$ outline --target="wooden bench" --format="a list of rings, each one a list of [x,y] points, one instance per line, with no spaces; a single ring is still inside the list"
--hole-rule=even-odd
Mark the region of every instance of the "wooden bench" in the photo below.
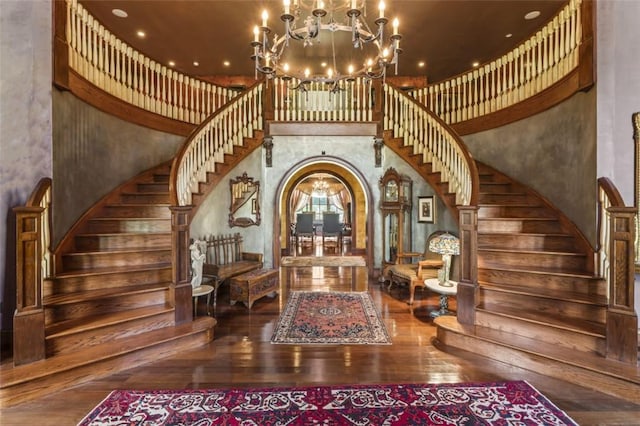
[[[217,292],[219,287],[225,282],[231,278],[255,270],[262,269],[263,265],[263,253],[256,253],[244,252],[242,247],[243,239],[239,233],[225,235],[205,237],[207,248],[205,262],[203,266],[203,275],[205,280],[210,279],[214,287],[214,310],[217,302]]]
[[[234,277],[230,281],[230,304],[233,305],[237,302],[242,302],[250,309],[255,301],[267,295],[271,297],[275,297],[279,288],[279,269],[259,269]]]

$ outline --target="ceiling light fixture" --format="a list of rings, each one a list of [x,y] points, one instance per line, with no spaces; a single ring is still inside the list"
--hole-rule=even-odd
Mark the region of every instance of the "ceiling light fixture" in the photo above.
[[[118,17],[122,18],[126,18],[128,17],[128,13],[125,11],[121,9],[112,9],[112,14]]]
[[[136,33],[138,37],[142,38],[146,37],[146,33],[144,31],[140,30],[138,31],[136,32],[138,33]]]
[[[199,62],[198,61],[194,61],[193,64],[194,66],[198,67],[199,66]]]
[[[425,62],[424,61],[420,61],[419,63],[418,61],[418,67],[423,68],[425,66]]]
[[[394,64],[397,75],[398,56],[402,51],[399,44],[402,37],[399,32],[399,21],[394,19],[392,32],[386,45],[384,38],[384,30],[388,20],[385,16],[385,3],[381,0],[378,8],[379,14],[375,22],[377,29],[374,33],[363,18],[366,14],[365,0],[328,0],[328,9],[323,0],[283,0],[284,12],[279,18],[285,23],[284,35],[278,37],[276,33],[270,41],[271,29],[268,25],[268,14],[266,10],[262,12],[262,26],[254,26],[254,38],[250,45],[255,49],[251,58],[255,61],[256,79],[259,71],[268,78],[281,77],[288,79],[294,77],[299,79],[300,83],[296,88],[305,91],[308,83],[315,81],[323,82],[332,85],[331,91],[337,91],[339,82],[343,80],[349,81],[360,75],[368,79],[385,77],[387,67]],[[328,68],[325,75],[312,75],[308,67],[302,72],[292,71],[288,64],[282,61],[282,57],[291,40],[302,42],[304,47],[313,46],[322,31],[330,33],[333,64]],[[337,62],[333,34],[338,31],[351,32],[351,45],[356,49],[361,49],[366,45],[374,45],[377,51],[376,55],[363,61],[359,69],[352,64],[345,66],[345,74],[340,73]],[[340,11],[346,11],[342,22],[338,21]],[[305,18],[301,15],[311,13]],[[327,16],[326,22],[322,21]]]
[[[525,21],[526,20],[531,20],[536,18],[540,16],[540,11],[532,11],[528,13],[524,16]]]
[[[229,67],[230,65],[230,61],[226,60],[224,62],[223,60],[223,64],[225,67]]]
[[[506,38],[510,38],[514,35],[511,33],[509,33],[505,35]]]

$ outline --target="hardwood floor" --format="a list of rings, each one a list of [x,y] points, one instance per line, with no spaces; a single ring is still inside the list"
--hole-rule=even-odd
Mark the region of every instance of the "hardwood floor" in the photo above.
[[[229,306],[228,286],[222,286],[216,312],[218,322],[214,341],[208,345],[171,357],[125,371],[27,403],[2,409],[0,420],[1,425],[74,425],[113,389],[160,389],[287,386],[321,384],[410,383],[441,383],[475,381],[526,380],[580,424],[635,425],[640,424],[640,406],[558,380],[474,355],[472,351],[442,351],[434,341],[435,330],[428,312],[438,307],[438,295],[417,291],[415,304],[411,308],[406,304],[408,289],[395,287],[388,291],[357,268],[282,268],[281,290],[277,298],[266,297],[255,302],[251,311],[241,304]],[[393,340],[393,345],[305,346],[270,344],[270,337],[291,290],[369,291],[379,309]],[[200,304],[199,316],[207,313],[204,305]],[[455,300],[449,306],[455,310]]]

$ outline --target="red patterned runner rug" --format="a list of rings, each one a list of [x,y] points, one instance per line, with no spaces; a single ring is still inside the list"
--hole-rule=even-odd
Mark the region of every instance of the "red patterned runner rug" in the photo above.
[[[525,381],[434,385],[428,384],[335,386],[230,390],[139,391],[115,390],[80,422],[78,426],[118,425],[370,425],[578,425],[572,419]]]
[[[284,310],[274,331],[271,342],[282,344],[390,344],[391,340],[384,324],[369,294],[365,292],[324,292],[294,291],[290,295]]]

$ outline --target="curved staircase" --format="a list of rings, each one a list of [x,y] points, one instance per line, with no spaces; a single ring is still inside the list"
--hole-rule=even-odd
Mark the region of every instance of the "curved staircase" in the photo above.
[[[640,369],[635,366],[606,359],[607,299],[607,282],[594,274],[594,254],[580,233],[568,219],[534,191],[486,165],[478,163],[480,186],[478,218],[478,294],[474,325],[462,325],[453,317],[441,317],[435,321],[438,328],[438,340],[445,345],[475,352],[491,358],[612,394],[634,402],[640,402]]]

